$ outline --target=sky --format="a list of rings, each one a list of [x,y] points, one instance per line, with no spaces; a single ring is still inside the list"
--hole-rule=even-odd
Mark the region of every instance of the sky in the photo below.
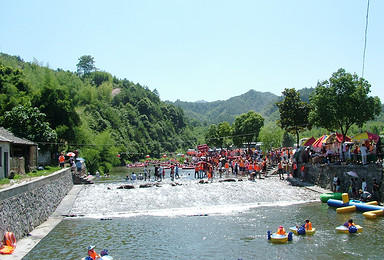
[[[303,89],[316,86],[317,82],[328,79],[340,68],[362,77],[367,6],[368,0],[225,0],[130,0],[86,1],[78,0],[18,1],[0,0],[0,52],[19,56],[26,62],[36,61],[53,69],[76,71],[79,58],[84,55],[92,55],[98,69],[158,91],[161,100],[194,102],[200,100],[210,101],[225,100],[245,93],[251,89],[280,95],[285,88]],[[364,78],[371,84],[371,96],[378,96],[384,103],[384,0],[370,0],[365,58]]]

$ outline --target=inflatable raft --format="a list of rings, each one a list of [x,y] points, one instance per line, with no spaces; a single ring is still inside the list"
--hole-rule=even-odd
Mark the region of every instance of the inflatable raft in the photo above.
[[[322,193],[320,196],[320,200],[324,203],[326,203],[329,199],[342,200],[342,193]]]
[[[289,234],[283,235],[278,234],[274,233],[272,235],[270,231],[268,231],[268,240],[269,240],[273,243],[280,244],[285,243],[289,241],[292,241],[292,232],[287,233]]]
[[[310,230],[305,230],[305,234],[302,235],[311,235],[315,234],[316,230],[317,229],[313,228]],[[295,227],[290,227],[290,230],[293,234],[298,235],[299,235],[298,233],[298,229],[295,225]]]
[[[343,233],[345,234],[352,233],[349,230],[349,228],[343,225],[336,227],[336,231],[339,233]],[[359,233],[363,232],[363,228],[359,225],[356,225],[357,231],[356,233]]]
[[[288,242],[288,235],[282,235],[274,233],[274,234],[271,235],[271,242],[276,243],[284,243]]]

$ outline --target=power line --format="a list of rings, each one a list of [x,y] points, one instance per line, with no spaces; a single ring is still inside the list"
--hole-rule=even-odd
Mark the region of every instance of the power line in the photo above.
[[[367,3],[366,19],[365,34],[364,46],[363,53],[363,59],[362,74],[362,78],[364,77],[365,61],[366,48],[367,40],[368,21],[369,9],[369,4],[370,0],[368,0]]]

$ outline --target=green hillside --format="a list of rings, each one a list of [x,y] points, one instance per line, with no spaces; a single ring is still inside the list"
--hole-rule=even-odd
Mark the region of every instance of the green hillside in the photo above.
[[[161,101],[157,92],[125,79],[119,79],[106,72],[94,71],[82,75],[72,72],[59,69],[53,70],[36,62],[24,62],[21,58],[0,53],[0,125],[10,130],[19,136],[29,139],[38,143],[41,149],[48,149],[53,153],[77,149],[82,157],[88,158],[87,165],[92,172],[96,170],[107,171],[112,167],[130,160],[136,160],[143,159],[147,155],[158,158],[165,152],[172,152],[196,146],[196,138],[187,122],[182,109],[171,104]]]

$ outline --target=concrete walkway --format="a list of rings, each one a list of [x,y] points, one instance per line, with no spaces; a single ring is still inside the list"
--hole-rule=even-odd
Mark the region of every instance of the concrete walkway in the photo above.
[[[74,185],[72,189],[69,192],[64,198],[55,211],[46,221],[29,233],[29,235],[17,241],[17,245],[15,250],[12,255],[1,255],[0,258],[3,259],[16,259],[20,260],[32,250],[47,234],[69,214],[72,208],[73,204],[79,193],[83,187],[83,185]]]

